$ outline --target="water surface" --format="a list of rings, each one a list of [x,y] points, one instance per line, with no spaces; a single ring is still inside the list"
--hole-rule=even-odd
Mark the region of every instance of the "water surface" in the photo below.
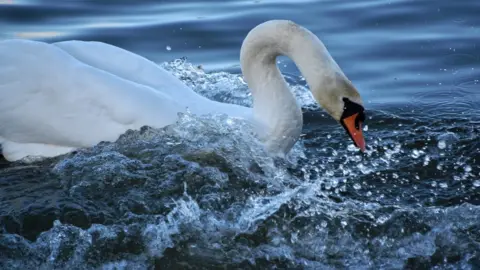
[[[177,124],[158,130],[147,128],[125,133],[116,143],[106,143],[68,155],[27,165],[22,163],[4,164],[0,174],[0,269],[150,269],[155,268],[212,269],[216,268],[375,269],[478,269],[480,265],[480,143],[478,136],[480,129],[480,50],[478,46],[480,4],[473,0],[455,1],[133,1],[12,1],[0,1],[0,39],[25,38],[50,42],[72,39],[104,41],[130,50],[162,65],[198,92],[210,98],[250,106],[251,100],[248,89],[240,80],[239,53],[241,42],[251,28],[268,19],[290,19],[306,27],[320,37],[336,60],[361,93],[367,107],[367,153],[362,155],[355,151],[341,127],[316,106],[294,64],[283,56],[278,63],[302,105],[305,122],[304,134],[286,161],[269,157],[244,123],[221,116],[203,117],[184,115]]]

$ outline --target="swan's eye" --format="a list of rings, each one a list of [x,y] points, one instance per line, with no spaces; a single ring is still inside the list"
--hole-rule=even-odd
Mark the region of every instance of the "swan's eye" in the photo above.
[[[362,106],[357,103],[350,101],[350,99],[343,97],[342,99],[344,103],[343,112],[341,118],[341,120],[345,119],[354,115],[358,115],[355,118],[355,127],[357,130],[360,129],[360,123],[363,123],[365,119],[364,109],[363,106]]]

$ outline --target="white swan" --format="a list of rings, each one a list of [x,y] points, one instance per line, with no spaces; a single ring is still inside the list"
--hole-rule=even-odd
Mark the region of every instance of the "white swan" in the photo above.
[[[67,153],[81,147],[90,147],[102,141],[114,141],[128,129],[138,129],[145,125],[158,128],[174,123],[177,119],[179,112],[185,112],[187,108],[194,114],[224,113],[236,117],[242,117],[254,123],[260,136],[269,150],[279,153],[287,153],[298,139],[303,125],[301,110],[276,65],[276,56],[286,55],[294,61],[305,78],[314,97],[329,114],[343,125],[357,146],[363,150],[365,146],[361,129],[364,114],[360,95],[332,58],[320,40],[308,30],[290,21],[274,20],[260,24],[249,32],[242,45],[240,56],[242,72],[253,96],[253,109],[245,107],[213,101],[199,95],[156,64],[138,55],[114,46],[98,42],[68,41],[50,44],[24,40],[0,40],[0,140],[4,157],[11,162],[30,156],[51,157]]]

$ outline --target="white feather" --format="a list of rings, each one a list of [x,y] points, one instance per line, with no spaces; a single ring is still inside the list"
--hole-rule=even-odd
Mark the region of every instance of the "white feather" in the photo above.
[[[102,141],[114,141],[128,129],[137,129],[145,125],[159,128],[176,122],[179,112],[185,112],[187,108],[195,114],[224,113],[252,121],[269,149],[284,153],[288,152],[298,138],[302,127],[302,115],[299,107],[275,64],[275,57],[282,54],[292,57],[306,77],[317,100],[334,116],[341,107],[340,100],[336,96],[345,92],[341,90],[336,95],[332,89],[339,87],[331,81],[332,76],[347,80],[318,39],[307,30],[287,21],[270,21],[254,28],[249,34],[242,46],[241,55],[242,71],[252,91],[254,102],[254,109],[216,102],[199,95],[156,64],[136,54],[108,44],[98,42],[68,41],[50,44],[25,40],[10,40],[0,41],[0,141],[5,159],[13,161],[29,156],[50,157],[60,155],[81,147],[90,147]]]

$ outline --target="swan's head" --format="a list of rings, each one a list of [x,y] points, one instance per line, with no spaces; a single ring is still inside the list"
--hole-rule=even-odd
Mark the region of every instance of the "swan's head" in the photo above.
[[[273,20],[261,24],[252,29],[243,42],[240,57],[243,75],[250,88],[254,97],[254,108],[257,118],[273,126],[279,135],[275,138],[284,138],[286,134],[290,134],[289,138],[297,138],[301,131],[302,122],[301,111],[290,92],[286,83],[276,65],[277,56],[284,55],[292,59],[304,76],[315,99],[333,118],[341,123],[357,147],[364,151],[365,143],[362,132],[362,125],[365,118],[363,104],[360,95],[353,85],[344,74],[338,65],[333,59],[324,45],[317,36],[307,29],[291,21],[279,20]],[[285,150],[289,150],[293,144],[291,139],[289,143],[281,142]]]
[[[363,135],[362,128],[365,118],[363,103],[359,93],[350,81],[341,73],[335,73],[335,76],[324,77],[320,85],[312,88],[313,95],[318,103],[336,120],[342,125],[356,146],[361,149],[362,152],[365,151],[365,143]]]

